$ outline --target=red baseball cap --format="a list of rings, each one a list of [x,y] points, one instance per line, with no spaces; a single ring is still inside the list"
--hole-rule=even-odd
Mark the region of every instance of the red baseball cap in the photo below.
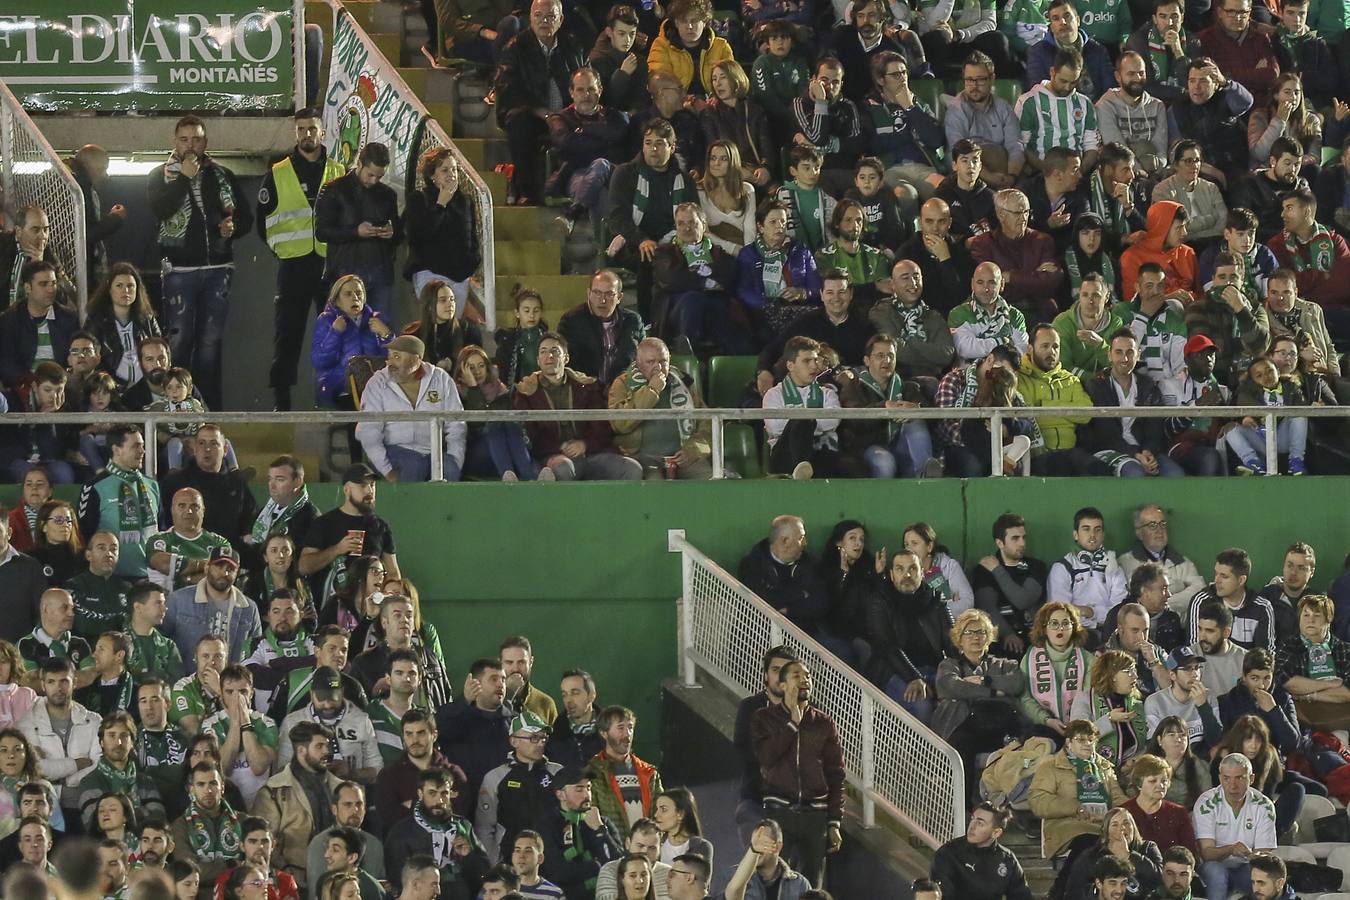
[[[1184,346],[1184,355],[1190,355],[1208,349],[1217,349],[1213,341],[1208,337],[1202,334],[1198,334],[1190,337],[1186,342]]]

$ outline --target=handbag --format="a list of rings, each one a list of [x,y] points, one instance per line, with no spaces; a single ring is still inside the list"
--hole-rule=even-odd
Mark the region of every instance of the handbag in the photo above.
[[[1345,809],[1340,809],[1331,815],[1318,818],[1314,822],[1314,828],[1315,836],[1318,842],[1343,843],[1350,843],[1350,818]],[[1339,890],[1339,886],[1330,890]]]
[[[1289,881],[1297,892],[1304,894],[1315,894],[1339,891],[1343,875],[1340,870],[1330,866],[1297,861],[1287,861],[1286,865]]]

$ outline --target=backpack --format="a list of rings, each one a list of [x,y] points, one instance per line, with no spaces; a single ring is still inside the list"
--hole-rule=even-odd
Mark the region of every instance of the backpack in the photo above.
[[[1055,752],[1052,742],[1045,737],[1033,737],[1023,741],[1012,741],[989,756],[980,780],[980,793],[983,798],[996,804],[1007,805],[1017,809],[1029,809],[1028,793],[1031,781],[1039,762]]]

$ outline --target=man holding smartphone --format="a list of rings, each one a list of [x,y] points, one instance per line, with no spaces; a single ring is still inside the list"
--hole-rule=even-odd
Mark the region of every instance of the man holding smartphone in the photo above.
[[[370,142],[361,149],[354,170],[326,184],[321,190],[315,204],[315,237],[327,245],[325,283],[329,285],[343,275],[357,275],[365,283],[368,304],[388,321],[394,280],[394,259],[397,247],[403,238],[396,193],[382,179],[390,163],[389,149],[384,143]]]

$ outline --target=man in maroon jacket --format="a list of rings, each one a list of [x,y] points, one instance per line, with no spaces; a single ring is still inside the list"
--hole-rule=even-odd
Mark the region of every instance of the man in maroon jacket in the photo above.
[[[1057,313],[1056,297],[1062,292],[1066,274],[1056,259],[1055,241],[1048,235],[1029,227],[1030,205],[1027,196],[1021,190],[1007,189],[998,192],[994,198],[999,228],[970,239],[968,248],[975,263],[991,262],[1000,267],[1004,277],[1003,295],[1008,302],[1023,312],[1028,329],[1041,322],[1051,321]]]
[[[810,671],[802,661],[794,660],[783,665],[778,677],[783,694],[782,705],[771,705],[757,711],[751,723],[752,748],[761,769],[765,814],[779,822],[783,830],[784,854],[791,866],[815,885],[821,884],[826,854],[836,852],[842,844],[841,827],[845,773],[842,749],[835,723],[826,712],[810,704],[812,686]]]

